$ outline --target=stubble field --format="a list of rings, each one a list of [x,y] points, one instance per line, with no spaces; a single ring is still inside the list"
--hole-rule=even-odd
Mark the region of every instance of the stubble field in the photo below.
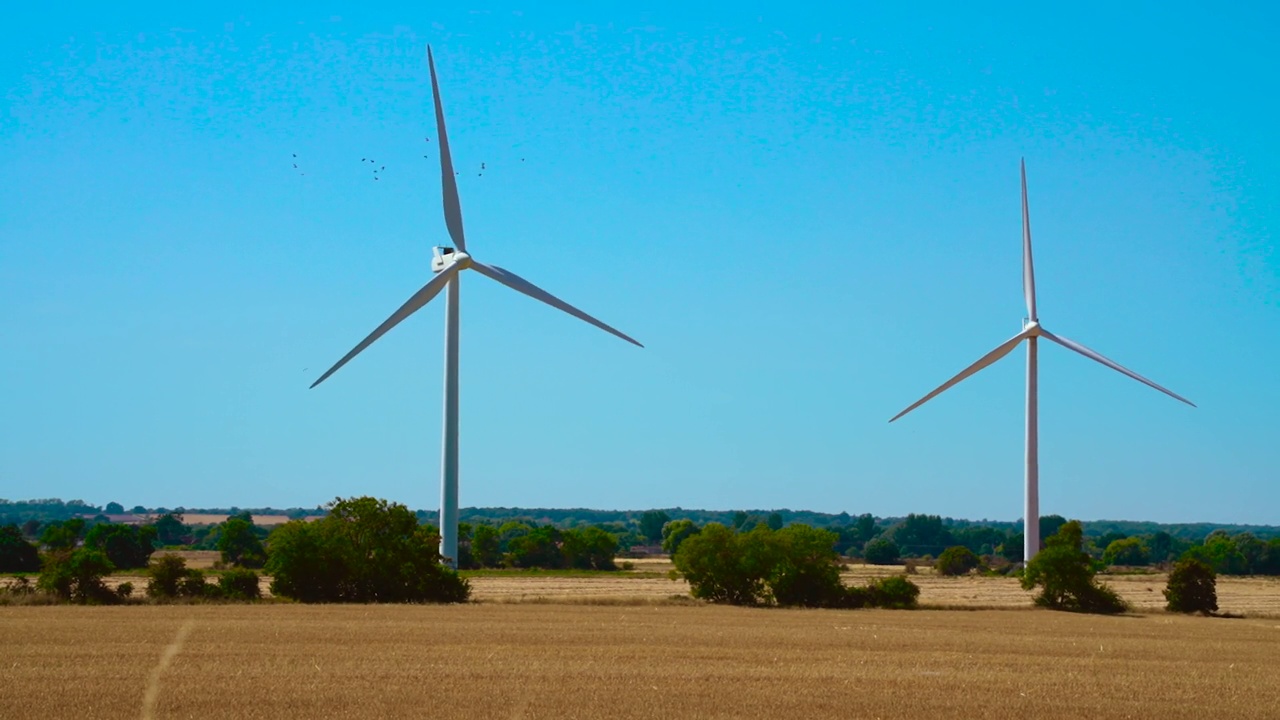
[[[284,603],[245,605],[149,605],[118,607],[0,606],[0,717],[147,717],[732,718],[1008,718],[1280,718],[1280,580],[1264,578],[1221,578],[1218,587],[1222,610],[1249,616],[1244,619],[1185,617],[1161,612],[1164,575],[1117,575],[1102,577],[1144,614],[1103,618],[1031,609],[1030,595],[1010,578],[913,576],[926,606],[951,608],[910,611],[767,610],[707,606],[688,598],[686,583],[667,579],[668,561],[636,561],[631,571],[591,575],[483,572],[470,577],[477,602],[460,606],[307,606]],[[844,575],[848,584],[902,571],[900,567],[852,566]],[[212,564],[211,554],[187,558],[193,565]]]
[[[0,647],[5,648],[0,688],[0,717],[149,717],[730,718],[861,718],[980,717],[1131,718],[1274,718],[1280,703],[1280,620],[1230,620],[1162,615],[1098,617],[1039,611],[880,611],[762,610],[690,605],[478,604],[459,606],[180,605],[123,607],[0,607]]]

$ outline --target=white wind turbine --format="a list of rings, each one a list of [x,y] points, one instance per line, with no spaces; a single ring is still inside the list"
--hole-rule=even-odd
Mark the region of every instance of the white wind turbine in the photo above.
[[[1027,313],[1022,331],[892,418],[891,423],[953,386],[1010,353],[1021,342],[1027,340],[1027,362],[1024,533],[1024,561],[1028,561],[1038,552],[1040,544],[1039,531],[1037,394],[1037,339],[1042,337],[1085,356],[1194,407],[1194,403],[1151,381],[1125,368],[1083,345],[1049,332],[1040,325],[1037,316],[1026,183],[1025,160],[1021,165],[1023,232],[1023,282]]]
[[[464,236],[459,197],[447,139],[444,118],[432,54],[428,46],[428,57],[437,127],[441,165],[444,213],[447,229],[457,248],[435,247],[432,265],[435,276],[378,327],[312,384],[313,389],[392,328],[424,306],[447,287],[446,301],[443,436],[440,515],[441,553],[451,565],[457,564],[458,487],[458,368],[459,346],[459,284],[461,272],[469,269],[583,320],[640,347],[636,340],[554,296],[508,270],[479,262],[468,254]]]

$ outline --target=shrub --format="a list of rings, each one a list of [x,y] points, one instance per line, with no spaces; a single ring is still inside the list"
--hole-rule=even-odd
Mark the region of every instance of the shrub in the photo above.
[[[770,565],[760,557],[763,548],[757,543],[751,543],[748,539],[750,534],[740,534],[719,523],[712,522],[707,524],[700,532],[687,538],[680,546],[673,560],[676,569],[690,584],[690,591],[693,597],[719,603],[738,605],[755,605],[763,600],[765,588],[765,577]]]
[[[883,565],[888,565],[897,563],[899,559],[899,549],[896,543],[885,538],[877,538],[868,542],[864,547],[864,558],[868,564]]]
[[[438,534],[432,529],[418,526],[416,516],[404,506],[369,497],[334,501],[325,517],[312,523],[296,520],[278,526],[268,538],[267,572],[273,576],[272,593],[306,602],[464,602],[469,594],[469,584],[454,571],[441,565]]]
[[[965,546],[954,546],[945,550],[939,557],[934,567],[939,574],[946,576],[957,576],[967,574],[980,565],[980,560],[974,552]]]
[[[218,586],[223,597],[238,600],[257,600],[261,598],[260,579],[257,573],[251,570],[241,568],[226,571],[219,577]]]
[[[920,591],[919,587],[903,576],[892,576],[873,581],[868,585],[869,595],[869,606],[893,609],[915,609]]]
[[[185,560],[177,555],[166,554],[158,558],[153,559],[149,568],[149,579],[146,591],[149,597],[168,598],[177,597],[180,582],[187,572]]]
[[[773,602],[781,606],[838,607],[845,604],[845,590],[839,578],[839,557],[834,548],[839,536],[835,532],[802,524],[793,524],[776,531],[769,529],[748,533],[748,541],[767,542],[772,545],[768,553],[772,560],[772,566],[766,573],[766,585]]]
[[[1166,588],[1163,593],[1167,601],[1167,610],[1186,613],[1198,612],[1209,614],[1217,611],[1216,592],[1216,573],[1206,564],[1194,559],[1185,559],[1177,563],[1170,573]]]
[[[104,604],[114,602],[118,597],[102,581],[114,568],[105,553],[89,548],[81,548],[77,550],[56,550],[46,554],[37,584],[40,589],[64,600],[80,603]]]
[[[1037,604],[1054,609],[1098,613],[1121,613],[1129,608],[1112,589],[1095,582],[1091,557],[1083,549],[1083,532],[1079,521],[1071,521],[1062,525],[1058,532],[1045,540],[1045,547],[1026,565],[1021,582],[1023,588],[1029,590],[1039,586],[1042,592],[1034,599]]]
[[[206,580],[205,574],[200,569],[187,569],[185,574],[178,582],[178,593],[181,597],[194,598],[210,597],[218,595],[218,586],[210,585]]]
[[[126,581],[117,586],[116,591],[117,596],[122,600],[131,597],[135,586],[130,582]]]
[[[217,587],[208,585],[203,572],[197,569],[187,568],[185,560],[177,555],[167,554],[154,560],[149,568],[150,579],[147,588],[148,597],[167,599],[179,597],[206,597],[217,594]]]

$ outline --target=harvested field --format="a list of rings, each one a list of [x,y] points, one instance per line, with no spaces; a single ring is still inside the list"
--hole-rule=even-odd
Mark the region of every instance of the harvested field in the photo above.
[[[1280,700],[1275,668],[1280,656],[1280,621],[1164,616],[1099,617],[1039,611],[787,611],[698,606],[601,606],[546,604],[435,606],[310,606],[267,604],[115,607],[0,607],[0,641],[5,649],[0,717],[127,717],[154,711],[154,717],[413,717],[470,718],[839,717],[1272,718]]]

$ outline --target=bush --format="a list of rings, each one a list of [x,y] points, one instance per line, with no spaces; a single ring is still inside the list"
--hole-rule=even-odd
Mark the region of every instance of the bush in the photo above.
[[[167,554],[154,560],[149,568],[150,579],[146,591],[149,597],[165,599],[181,597],[193,598],[210,596],[217,593],[216,587],[208,585],[203,572],[197,569],[187,568],[185,560],[177,555]]]
[[[915,607],[919,589],[904,577],[890,578],[864,587],[845,588],[839,578],[839,557],[834,550],[839,537],[835,532],[795,523],[775,532],[763,523],[748,532],[738,533],[714,521],[683,541],[673,559],[678,572],[688,580],[694,597],[712,602],[741,605],[763,605],[822,607]]]
[[[945,576],[953,576],[966,575],[981,564],[979,557],[971,550],[964,546],[954,546],[947,549],[938,557],[935,568],[938,573]]]
[[[1112,589],[1095,582],[1091,557],[1083,549],[1083,533],[1080,521],[1071,521],[1062,525],[1058,532],[1045,540],[1045,547],[1026,565],[1021,582],[1023,588],[1029,590],[1039,586],[1042,592],[1034,599],[1037,604],[1054,609],[1096,613],[1121,613],[1129,608]]]
[[[117,586],[116,591],[117,596],[122,600],[126,599],[132,596],[134,588],[133,583],[126,581]]]
[[[759,542],[751,542],[750,534],[740,534],[719,523],[712,522],[707,524],[700,532],[685,539],[672,559],[676,569],[690,584],[690,591],[693,597],[711,602],[738,605],[753,605],[761,602],[765,592],[765,578],[771,563],[761,556],[764,549]]]
[[[1166,588],[1163,593],[1167,601],[1167,609],[1174,612],[1210,614],[1217,611],[1216,592],[1216,573],[1206,564],[1194,559],[1185,559],[1177,563],[1170,573]]]
[[[40,563],[38,549],[24,538],[21,530],[17,525],[9,524],[0,528],[0,572],[37,572],[40,568]]]
[[[242,600],[257,600],[261,598],[260,579],[256,572],[246,569],[234,569],[225,572],[219,577],[218,586],[222,596],[229,599]]]
[[[773,546],[768,554],[774,562],[766,575],[766,584],[773,601],[780,606],[835,607],[844,606],[845,590],[839,578],[839,557],[834,548],[839,536],[835,532],[802,524],[793,524],[776,531],[760,532],[752,531],[749,536],[758,536],[757,542],[770,542]]]
[[[868,585],[869,595],[869,606],[893,609],[913,609],[917,607],[920,588],[904,576],[892,576],[873,581]]]
[[[267,572],[273,576],[272,593],[306,602],[463,602],[469,597],[469,584],[454,571],[442,565],[438,535],[433,529],[418,526],[416,516],[404,506],[369,497],[335,500],[324,518],[310,523],[297,520],[278,526],[268,538]]]
[[[66,601],[89,604],[105,604],[115,602],[118,596],[105,585],[103,578],[115,569],[105,553],[89,548],[81,548],[77,550],[56,550],[46,554],[37,584],[40,589]]]
[[[899,560],[899,549],[897,544],[891,540],[883,538],[877,538],[868,542],[864,547],[864,558],[868,564],[883,565],[896,564]]]

